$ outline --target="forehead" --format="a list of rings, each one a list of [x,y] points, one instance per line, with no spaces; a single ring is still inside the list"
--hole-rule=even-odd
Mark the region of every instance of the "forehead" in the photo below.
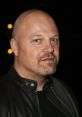
[[[22,35],[21,34],[32,32],[41,31],[43,30],[45,33],[45,31],[48,32],[46,31],[50,32],[49,31],[58,33],[57,27],[53,19],[47,14],[43,12],[37,11],[39,12],[28,13],[30,14],[26,13],[21,15],[16,22],[15,26],[16,25],[17,32],[21,32],[18,34]]]

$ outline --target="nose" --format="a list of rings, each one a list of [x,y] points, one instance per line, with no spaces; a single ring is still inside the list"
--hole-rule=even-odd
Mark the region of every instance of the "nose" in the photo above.
[[[51,42],[46,42],[46,45],[45,43],[46,46],[45,45],[46,50],[47,51],[51,53],[54,52],[54,48],[53,44],[49,43]]]

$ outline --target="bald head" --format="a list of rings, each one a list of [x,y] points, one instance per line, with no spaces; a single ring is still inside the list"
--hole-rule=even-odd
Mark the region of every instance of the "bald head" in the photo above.
[[[21,76],[28,77],[26,78],[33,76],[33,78],[42,76],[54,73],[55,69],[56,71],[56,66],[58,62],[59,58],[59,35],[56,24],[55,23],[51,16],[46,13],[46,12],[39,10],[31,10],[24,12],[20,15],[18,17],[14,25],[13,30],[13,38],[11,38],[10,43],[12,49],[15,56],[14,62],[14,66]],[[51,60],[48,60],[49,59]]]
[[[36,23],[39,21],[41,24],[41,21],[45,19],[45,21],[49,20],[47,21],[51,20],[49,21],[56,25],[54,21],[50,15],[48,13],[41,10],[32,9],[34,10],[29,10],[24,12],[18,16],[17,21],[16,19],[15,23],[13,27],[12,36],[14,38],[19,38],[17,37],[21,36],[22,32],[24,32],[24,29],[26,32],[26,27],[29,28],[29,25],[33,25],[31,24]]]

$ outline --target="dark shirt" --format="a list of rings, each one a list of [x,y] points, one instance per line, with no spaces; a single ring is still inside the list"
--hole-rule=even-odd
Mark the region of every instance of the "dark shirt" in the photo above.
[[[65,115],[64,114],[60,112],[60,110],[53,105],[46,97],[43,92],[44,91],[38,91],[38,95],[40,107],[42,115],[42,117],[65,117]]]

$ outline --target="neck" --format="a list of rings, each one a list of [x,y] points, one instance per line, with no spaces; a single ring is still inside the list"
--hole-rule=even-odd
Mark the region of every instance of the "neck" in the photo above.
[[[41,78],[38,80],[37,81],[37,85],[38,83],[37,87],[37,91],[42,91],[44,86],[46,82],[46,78],[43,77]]]

